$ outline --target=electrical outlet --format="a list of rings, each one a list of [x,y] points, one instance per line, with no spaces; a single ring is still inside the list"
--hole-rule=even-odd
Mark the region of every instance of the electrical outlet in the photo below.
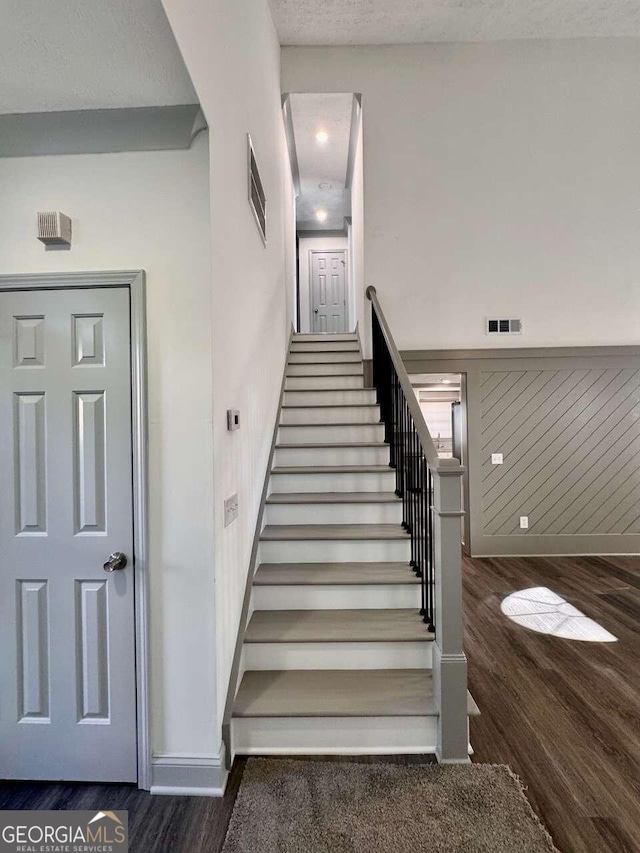
[[[501,453],[492,453],[491,456],[491,463],[494,465],[499,465],[503,464],[503,454]]]
[[[226,527],[234,521],[238,516],[238,496],[237,493],[224,500],[224,526]]]
[[[520,529],[528,529],[529,527],[529,520],[528,516],[520,516]]]

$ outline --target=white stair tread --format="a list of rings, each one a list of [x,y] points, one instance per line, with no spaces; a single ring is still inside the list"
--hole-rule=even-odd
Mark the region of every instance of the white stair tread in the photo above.
[[[322,355],[326,353],[350,353],[359,352],[358,341],[324,342],[298,342],[296,341],[290,351],[290,354],[298,354],[298,353]],[[309,347],[308,343],[324,343],[321,349],[314,347]],[[336,346],[336,343],[341,345]]]
[[[326,504],[341,503],[400,503],[401,499],[393,492],[310,492],[308,493],[271,493],[266,502],[270,504],[295,504],[318,503]],[[308,446],[306,445],[278,445],[295,448]],[[345,446],[328,444],[324,447]]]
[[[280,443],[275,446],[280,449],[303,449],[307,448],[316,449],[323,449],[328,448],[332,449],[349,448],[387,448],[390,446],[385,442],[334,442],[312,443]]]
[[[346,391],[352,392],[357,391],[365,391],[370,392],[375,389],[371,387],[366,387],[348,388],[332,385],[317,387],[312,385],[302,387],[298,386],[293,388],[286,387],[285,393],[331,393],[337,391],[341,392]],[[331,376],[332,379],[339,378],[343,378],[345,374]],[[289,378],[302,379],[308,378],[304,376],[291,377]],[[310,378],[318,378],[318,374]],[[361,377],[363,374],[356,374]]]
[[[332,387],[324,387],[320,388],[312,387],[310,388],[305,388],[285,389],[285,393],[292,394],[308,393],[317,394],[329,394],[337,392],[346,392],[350,394],[357,394],[370,393],[376,389],[371,387],[365,388],[366,387],[347,389]]]
[[[273,474],[281,474],[302,473],[306,474],[325,473],[388,473],[394,470],[388,465],[349,465],[345,466],[285,466],[275,467],[271,470]]]
[[[399,562],[381,562],[377,563],[357,562],[340,562],[336,563],[265,563],[260,565],[254,577],[254,585],[259,586],[294,585],[306,586],[321,585],[384,585],[389,584],[418,585],[420,581],[407,563]]]
[[[338,340],[342,341],[347,340],[358,340],[358,335],[354,330],[353,332],[329,334],[317,333],[294,333],[291,339],[295,342],[300,341],[327,341]]]
[[[330,373],[296,374],[292,374],[288,372],[286,374],[288,378],[312,378],[323,377],[335,379],[336,377],[353,376],[357,376],[362,377],[363,373],[361,369],[358,371],[345,372],[340,374]],[[301,367],[313,366],[313,363],[299,363],[293,364],[293,363],[288,366]],[[356,365],[356,362],[347,362],[342,364]],[[328,362],[332,364],[339,364],[341,363]]]
[[[235,701],[233,717],[274,717],[421,716],[437,715],[433,692],[432,676],[428,670],[402,669],[395,670],[314,670],[249,671],[245,673]]]
[[[235,701],[233,717],[333,717],[434,716],[438,714],[433,693],[433,681],[431,672],[423,669],[402,669],[397,670],[305,670],[249,671],[245,673]],[[472,697],[468,693],[467,714],[476,715],[479,711]]]
[[[284,409],[333,409],[337,408],[342,409],[353,409],[368,408],[375,409],[379,408],[378,403],[309,403],[305,404],[285,404],[281,407]]]
[[[293,540],[371,540],[408,539],[409,534],[398,524],[298,524],[294,525],[268,525],[263,529],[260,539],[264,541]]]
[[[428,642],[434,639],[416,609],[362,609],[332,610],[256,610],[252,615],[245,633],[245,643],[368,642]]]
[[[385,425],[381,422],[377,422],[369,423],[361,421],[359,422],[341,422],[332,421],[328,422],[314,422],[292,423],[279,423],[279,429],[298,428],[313,427],[311,428],[324,427],[334,427],[338,428],[351,427],[382,427]]]

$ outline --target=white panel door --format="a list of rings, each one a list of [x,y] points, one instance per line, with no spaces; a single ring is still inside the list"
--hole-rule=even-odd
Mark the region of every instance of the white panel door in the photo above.
[[[0,661],[0,777],[17,779],[133,782],[137,780],[132,492],[129,292],[126,288],[74,289],[0,292]],[[129,558],[127,567],[109,573],[102,568],[109,555],[119,550]]]
[[[337,334],[347,332],[346,301],[346,251],[320,252],[313,251],[311,267],[311,291],[312,333],[321,334]]]

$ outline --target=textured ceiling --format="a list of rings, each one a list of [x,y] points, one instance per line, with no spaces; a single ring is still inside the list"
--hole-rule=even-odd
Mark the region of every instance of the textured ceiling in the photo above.
[[[313,222],[314,211],[321,207],[330,215],[322,227],[328,229],[342,229],[344,217],[350,214],[349,193],[344,190],[348,161],[353,99],[353,94],[291,94],[290,98],[291,114],[300,177],[301,193],[297,201],[297,219],[300,227],[309,222]],[[328,140],[322,145],[314,138],[319,130],[328,133]],[[322,188],[320,184],[331,185]]]
[[[10,9],[4,8],[0,30],[0,53],[2,66],[0,88],[0,113],[11,113],[185,104],[198,101],[159,0],[9,0]]]
[[[275,20],[281,43],[288,45],[386,44],[421,43],[435,41],[489,41],[515,39],[640,36],[640,2],[636,0],[271,0]]]

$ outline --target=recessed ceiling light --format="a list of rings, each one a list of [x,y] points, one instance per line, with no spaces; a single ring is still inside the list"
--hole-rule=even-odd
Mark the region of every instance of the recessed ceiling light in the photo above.
[[[327,221],[326,220],[328,215],[326,210],[320,209],[316,211],[315,215],[317,220],[321,222]]]
[[[323,144],[327,142],[329,137],[327,132],[322,130],[316,133],[315,137],[318,143]]]

